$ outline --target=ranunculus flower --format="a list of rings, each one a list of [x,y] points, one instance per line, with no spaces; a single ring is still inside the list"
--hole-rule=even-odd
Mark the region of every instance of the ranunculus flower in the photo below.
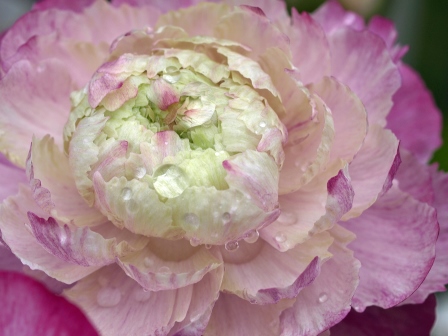
[[[434,299],[428,296],[447,283],[447,215],[448,177],[425,164],[440,141],[440,115],[419,76],[400,60],[407,49],[396,45],[394,25],[382,18],[373,18],[367,26],[358,15],[345,11],[333,0],[311,15],[293,10],[290,18],[283,2],[271,0],[231,0],[219,2],[143,0],[85,1],[43,0],[2,36],[0,51],[1,66],[0,149],[4,154],[1,169],[3,203],[0,210],[1,240],[27,268],[26,273],[39,278],[53,288],[55,278],[63,296],[80,307],[102,335],[317,335],[340,323],[333,333],[382,331],[406,333],[416,312],[425,311],[420,317],[419,332],[428,333],[433,321]],[[393,327],[399,316],[405,322]]]

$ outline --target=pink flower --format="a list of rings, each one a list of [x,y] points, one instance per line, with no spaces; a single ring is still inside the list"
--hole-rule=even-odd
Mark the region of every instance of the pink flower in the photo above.
[[[413,319],[416,312],[423,311],[418,332],[427,333],[433,321],[433,292],[443,290],[448,280],[446,269],[448,234],[447,211],[448,177],[425,164],[440,143],[440,115],[419,76],[400,60],[406,49],[395,44],[396,33],[391,22],[374,17],[367,26],[357,14],[344,11],[336,1],[329,1],[312,15],[293,11],[289,18],[283,2],[271,0],[229,0],[225,2],[117,0],[109,4],[101,0],[70,1],[43,0],[2,36],[0,47],[0,149],[2,153],[0,223],[3,267],[23,270],[80,307],[102,335],[317,335],[332,328],[331,334],[360,334],[365,326],[383,333],[417,331],[412,323],[395,327],[396,315]]]

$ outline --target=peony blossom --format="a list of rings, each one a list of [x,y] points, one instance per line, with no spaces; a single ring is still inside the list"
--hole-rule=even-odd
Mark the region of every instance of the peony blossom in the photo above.
[[[434,320],[434,294],[448,284],[448,204],[448,176],[426,163],[440,143],[441,116],[418,74],[400,60],[407,50],[395,43],[396,33],[392,22],[375,16],[367,25],[360,16],[344,10],[336,1],[329,1],[312,14],[286,11],[285,3],[275,0],[229,0],[220,2],[143,0],[85,1],[43,0],[0,37],[0,125],[1,177],[0,238],[1,267],[25,272],[80,308],[101,335],[292,335],[428,334]]]

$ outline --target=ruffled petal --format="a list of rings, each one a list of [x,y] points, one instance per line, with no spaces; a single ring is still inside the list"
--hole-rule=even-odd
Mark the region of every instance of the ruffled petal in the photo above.
[[[119,258],[117,262],[127,274],[147,290],[153,291],[168,290],[184,287],[198,282],[210,271],[214,270],[222,264],[220,254],[214,249],[209,251],[204,247],[193,247],[187,240],[169,241],[152,238],[144,250]]]
[[[448,283],[448,270],[446,266],[448,263],[448,205],[447,201],[448,197],[448,175],[442,172],[436,171],[436,167],[431,167],[430,171],[432,179],[432,185],[434,192],[434,201],[430,203],[437,210],[437,218],[440,228],[439,235],[436,244],[436,257],[433,266],[422,284],[404,303],[422,303],[429,294],[439,291],[445,291],[446,289],[445,284]]]
[[[0,150],[13,162],[19,166],[24,167],[32,136],[42,137],[47,134],[55,138],[57,145],[61,145],[61,134],[70,109],[70,101],[69,97],[72,90],[71,80],[64,64],[58,61],[49,60],[39,64],[39,68],[27,61],[20,61],[15,64],[0,82],[0,99],[2,103],[2,112],[0,116],[0,125],[2,132],[0,139]]]
[[[433,153],[442,143],[441,136],[442,116],[435,104],[431,94],[425,86],[419,75],[412,69],[402,63],[399,67],[402,80],[402,84],[400,88],[393,97],[394,106],[387,118],[387,127],[392,130],[397,137],[403,147],[409,150],[422,162],[427,162],[431,157]]]
[[[222,266],[210,272],[198,283],[174,290],[156,291],[144,291],[142,287],[129,277],[117,266],[108,266],[78,282],[74,287],[65,291],[64,295],[87,313],[101,334],[158,335],[167,335],[173,327],[178,329],[180,334],[189,330],[195,331],[194,336],[202,333],[208,321],[210,310],[217,298],[223,272]]]
[[[358,273],[361,265],[353,256],[353,252],[345,246],[354,239],[354,235],[340,227],[336,226],[330,231],[335,240],[329,251],[334,255],[331,259],[322,265],[321,273],[313,283],[301,291],[297,297],[293,306],[287,309],[281,314],[280,321],[281,335],[316,335],[326,330],[341,321],[347,314],[350,310],[350,303],[354,292],[359,282]]]
[[[389,189],[393,179],[401,161],[399,156],[398,147],[399,143],[393,133],[376,125],[371,125],[363,146],[357,154],[349,166],[349,172],[355,194],[352,208],[343,218],[343,220],[358,216],[375,202],[378,197]]]
[[[367,306],[375,305],[385,308],[389,308],[398,304],[411,295],[421,284],[433,265],[435,256],[435,246],[439,230],[435,209],[426,204],[420,202],[393,186],[389,191],[359,217],[341,224],[357,235],[357,239],[349,245],[354,251],[357,258],[361,261],[362,267],[360,273],[361,281],[353,299],[353,307],[358,311],[363,312]]]
[[[327,34],[331,34],[339,29],[344,27],[348,27],[355,30],[360,30],[364,28],[364,19],[359,15],[353,12],[347,11],[344,9],[338,1],[330,0],[316,10],[312,15],[312,16],[323,28]]]
[[[0,190],[0,202],[7,198],[9,196],[15,195],[18,191],[18,187],[20,183],[27,183],[26,175],[24,170],[13,165],[6,159],[4,155],[0,153],[0,185],[2,186]]]
[[[227,251],[222,248],[223,258],[226,266],[221,290],[228,293],[232,293],[252,303],[261,304],[272,304],[286,298],[295,298],[301,290],[312,283],[319,273],[321,265],[332,256],[327,250],[334,240],[327,232],[313,237],[306,242],[284,252],[278,251],[261,239],[254,243],[240,242],[239,247],[236,251]]]
[[[369,121],[369,125],[379,124],[384,127],[386,123],[386,117],[393,105],[392,97],[399,88],[401,81],[400,75],[397,67],[392,60],[390,54],[381,38],[375,34],[368,31],[355,31],[351,29],[344,28],[337,31],[329,37],[331,56],[331,75],[335,77],[341,82],[348,86],[362,101],[366,109]]]
[[[0,305],[7,308],[2,310],[2,314],[0,314],[0,329],[4,335],[80,335],[93,336],[98,334],[84,315],[79,308],[71,304],[64,298],[54,295],[41,284],[27,276],[16,273],[0,271]]]
[[[324,173],[320,174],[309,183],[298,191],[290,194],[280,196],[280,208],[282,212],[279,218],[273,223],[260,231],[261,237],[278,250],[285,251],[307,240],[314,234],[330,229],[351,207],[354,193],[346,170],[342,170],[338,171],[340,164],[336,164],[327,169]]]
[[[27,162],[27,172],[35,201],[44,211],[56,219],[79,227],[100,225],[109,221],[95,208],[89,207],[79,194],[69,166],[68,157],[61,152],[50,136],[46,136],[40,140],[34,138]]]
[[[360,99],[346,86],[336,80],[335,78],[326,77],[319,82],[310,86],[310,90],[319,96],[331,110],[333,118],[335,131],[335,135],[331,150],[330,161],[341,159],[347,162],[351,162],[353,158],[357,153],[363,144],[367,133],[367,115],[364,107]]]
[[[434,296],[430,296],[423,304],[411,304],[385,309],[378,307],[369,307],[362,313],[358,313],[353,310],[346,316],[344,320],[334,327],[331,328],[331,336],[337,336],[355,335],[360,336],[385,335],[404,335],[411,336],[430,335],[432,327],[436,318],[435,306],[436,308],[436,301]]]
[[[26,225],[30,225],[27,216],[27,212],[30,211],[43,217],[45,215],[39,207],[34,202],[31,191],[27,188],[21,185],[18,195],[9,198],[4,201],[0,208],[0,228],[3,240],[9,247],[14,254],[20,259],[23,264],[27,265],[32,269],[42,270],[50,276],[64,283],[72,283],[97,270],[97,266],[86,267],[75,264],[69,263],[49,253],[39,244],[31,233],[27,229]]]
[[[203,336],[227,335],[238,336],[254,335],[265,336],[278,335],[280,330],[279,327],[279,317],[282,311],[287,308],[292,304],[292,300],[283,300],[276,304],[260,305],[251,304],[247,301],[241,299],[234,295],[221,293],[219,298],[214,308],[208,325]]]

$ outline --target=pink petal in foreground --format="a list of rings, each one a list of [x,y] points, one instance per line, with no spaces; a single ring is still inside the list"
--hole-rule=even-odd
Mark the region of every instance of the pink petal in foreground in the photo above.
[[[433,264],[435,256],[435,246],[439,230],[435,210],[427,204],[419,202],[394,186],[370,208],[359,217],[340,224],[356,234],[357,239],[351,243],[350,248],[355,252],[355,256],[361,261],[362,267],[360,271],[360,283],[354,296],[352,306],[358,311],[363,312],[368,306],[375,305],[385,308],[389,308],[402,302],[418,288],[426,277]]]
[[[429,335],[435,320],[435,313],[436,301],[434,296],[429,296],[423,304],[410,304],[388,309],[384,309],[377,307],[369,307],[362,313],[358,313],[352,310],[343,321],[331,329],[331,336],[344,336],[348,335],[365,336],[387,335],[404,336],[414,336]]]
[[[3,307],[0,316],[0,329],[3,335],[79,335],[92,336],[98,334],[80,310],[65,299],[55,295],[50,292],[41,284],[27,276],[16,273],[0,271],[0,306]]]
[[[0,186],[1,184],[0,193],[0,203],[9,196],[15,195],[18,191],[18,187],[19,183],[27,183],[25,171],[23,169],[16,167],[8,161],[4,155],[0,153]]]

